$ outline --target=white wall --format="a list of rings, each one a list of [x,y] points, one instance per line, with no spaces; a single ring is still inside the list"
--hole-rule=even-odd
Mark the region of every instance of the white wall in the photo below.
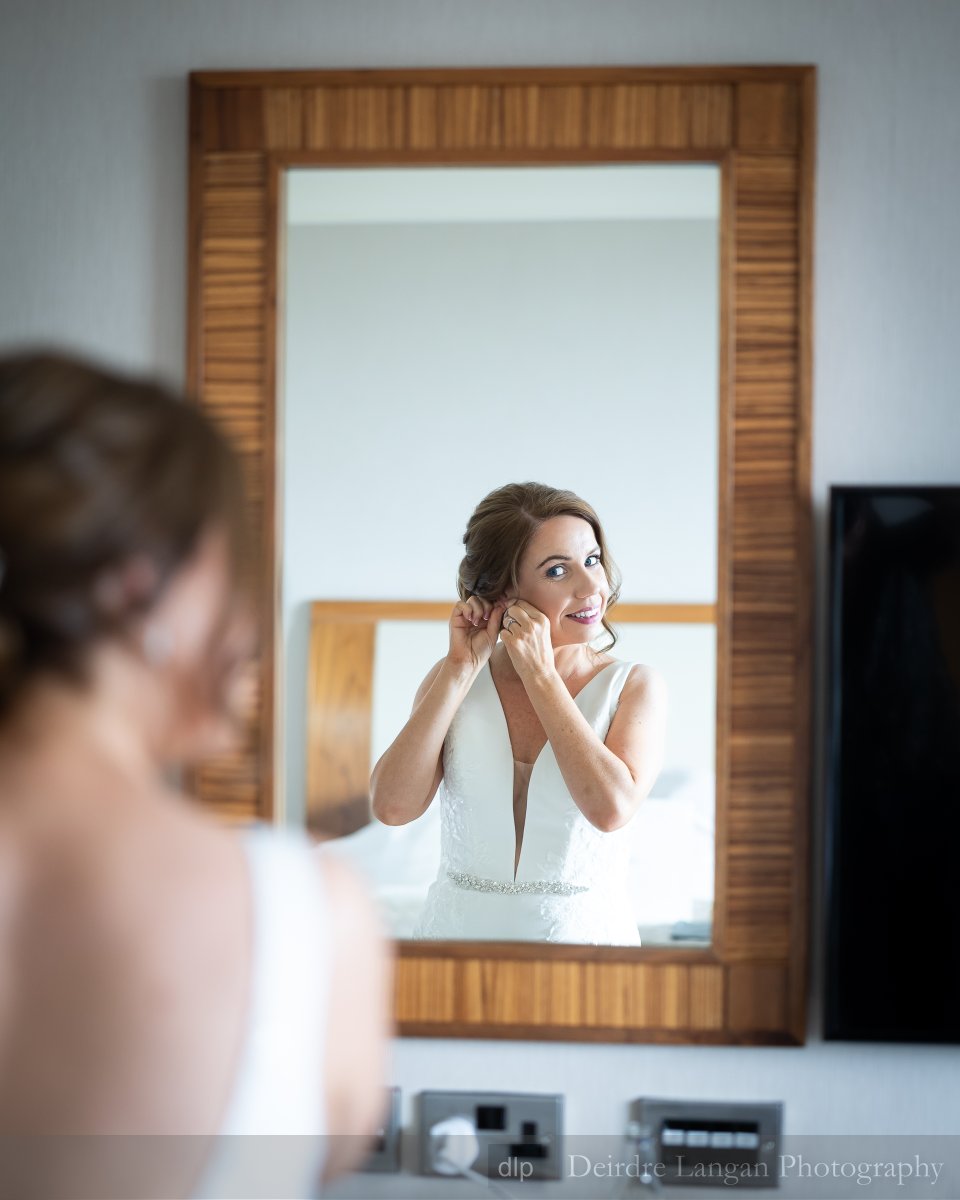
[[[310,602],[315,599],[453,599],[466,519],[485,493],[512,480],[531,479],[574,490],[596,507],[623,579],[624,602],[714,603],[716,596],[719,235],[715,219],[331,225],[290,225],[286,236],[283,601],[286,674],[285,811],[301,821],[305,793],[306,687]],[[403,699],[406,713],[435,656],[421,662],[415,685]],[[704,733],[706,766],[712,770],[712,724]],[[705,690],[714,673],[712,644],[702,675]],[[689,638],[691,674],[703,641]],[[658,662],[652,644],[640,661]],[[291,185],[294,207],[302,171]],[[708,180],[717,199],[718,178]]]
[[[944,0],[684,0],[485,0],[477,5],[454,0],[283,0],[163,0],[3,0],[0,51],[0,340],[57,338],[180,378],[183,358],[186,129],[185,73],[192,68],[645,63],[813,62],[820,70],[813,494],[819,511],[817,670],[822,663],[823,509],[829,482],[864,480],[957,481],[960,458],[956,349],[960,263],[955,199],[960,192],[960,5]],[[804,1049],[591,1046],[573,1044],[401,1041],[395,1048],[394,1077],[409,1092],[428,1086],[561,1090],[567,1094],[570,1128],[608,1132],[620,1126],[625,1099],[640,1093],[783,1099],[792,1131],[948,1131],[960,1110],[960,1048],[822,1045],[815,1036]],[[822,683],[818,675],[817,759],[813,776],[818,779]]]

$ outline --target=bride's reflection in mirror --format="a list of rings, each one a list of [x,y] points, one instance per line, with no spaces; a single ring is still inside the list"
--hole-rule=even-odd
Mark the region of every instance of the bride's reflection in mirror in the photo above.
[[[656,779],[663,759],[667,695],[662,678],[651,666],[620,661],[610,653],[617,638],[606,617],[618,598],[621,583],[596,512],[574,493],[535,483],[502,486],[482,500],[467,524],[446,656],[432,667],[420,685],[410,719],[376,765],[372,779],[372,813],[387,825],[402,825],[422,817],[436,797],[440,806],[441,862],[412,936],[628,945],[640,943],[628,892],[629,824]]]
[[[670,695],[663,768],[631,821],[606,833],[579,811],[586,837],[627,841],[630,918],[616,939],[628,945],[709,943],[714,864],[719,305],[719,169],[713,164],[608,164],[571,167],[314,168],[287,171],[283,309],[284,425],[283,430],[284,798],[287,821],[307,823],[370,876],[396,938],[423,935],[437,902],[424,909],[432,883],[454,886],[441,866],[440,802],[400,826],[370,819],[367,785],[371,770],[403,730],[428,666],[449,656],[455,551],[473,505],[506,480],[546,480],[589,500],[600,515],[626,582],[609,615],[620,639],[612,647],[602,627],[576,626],[582,643],[562,645],[554,663],[559,677],[576,664],[566,700],[579,711],[602,695],[620,668],[610,664],[590,679],[586,643],[620,660],[655,665]],[[535,708],[506,647],[511,632],[535,617],[502,610],[496,649],[469,689],[468,703],[486,695],[491,744],[500,746],[505,793],[497,869],[486,870],[479,846],[455,868],[465,876],[515,883],[566,880],[557,864],[538,869],[538,794],[566,776],[552,746],[535,755],[547,735],[542,717],[525,743],[522,716]],[[315,605],[378,602],[383,610],[358,641],[356,613],[314,653]],[[447,926],[443,937],[566,938],[532,922],[494,933]],[[496,594],[467,578],[467,596],[490,606],[514,598],[545,614],[531,594]],[[531,766],[528,806],[514,805],[515,759]],[[475,913],[499,899],[492,893],[456,888]],[[315,752],[320,731],[351,768]],[[540,554],[584,552],[581,570],[594,546],[556,545]],[[323,662],[322,686],[308,686],[308,662]],[[530,906],[555,902],[547,893],[525,897]],[[610,941],[616,914],[602,922]]]

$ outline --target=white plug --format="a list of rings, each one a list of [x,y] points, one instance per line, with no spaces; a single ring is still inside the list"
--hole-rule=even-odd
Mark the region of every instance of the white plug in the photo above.
[[[435,1123],[430,1130],[431,1164],[434,1170],[443,1175],[460,1175],[469,1172],[480,1153],[480,1146],[474,1121],[464,1115],[455,1115]]]

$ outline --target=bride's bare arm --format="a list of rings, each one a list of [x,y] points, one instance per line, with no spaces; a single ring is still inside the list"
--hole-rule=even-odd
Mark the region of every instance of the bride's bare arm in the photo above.
[[[523,682],[549,740],[571,797],[594,827],[606,832],[620,828],[630,820],[654,783],[662,767],[667,703],[665,683],[660,673],[649,667],[635,666],[625,685],[604,743],[580,711],[559,676],[533,676]]]
[[[368,890],[347,864],[321,850],[320,867],[331,915],[330,932],[329,993],[324,1059],[326,1129],[328,1150],[324,1168],[324,1182],[360,1165],[372,1150],[374,1132],[382,1121],[387,1069],[388,1038],[393,1034],[391,1007],[392,964],[384,938],[384,931]]]
[[[634,666],[624,686],[605,741],[601,740],[578,708],[557,671],[547,618],[534,606],[522,600],[509,607],[502,642],[517,671],[546,734],[571,797],[591,824],[607,833],[627,824],[654,784],[663,762],[667,702],[665,684],[660,673],[647,666]]]
[[[403,825],[419,817],[431,803],[442,778],[442,751],[444,740],[454,716],[478,674],[489,658],[498,637],[504,604],[471,597],[454,605],[450,620],[450,647],[447,657],[434,665],[418,690],[411,716],[398,736],[376,764],[371,779],[372,812],[377,819],[388,825]]]
[[[454,716],[478,672],[472,664],[459,666],[443,659],[432,668],[418,690],[411,715],[398,736],[377,762],[371,778],[372,813],[377,819],[388,825],[403,825],[422,815],[434,797],[442,777],[442,746]]]

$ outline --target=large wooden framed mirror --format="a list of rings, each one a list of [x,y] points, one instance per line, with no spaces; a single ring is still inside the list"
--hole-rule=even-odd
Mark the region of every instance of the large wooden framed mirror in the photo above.
[[[381,168],[672,163],[716,164],[720,173],[717,441],[716,736],[715,884],[710,947],[603,947],[477,942],[399,942],[396,991],[397,1028],[407,1035],[626,1041],[798,1044],[805,1038],[811,615],[810,417],[814,68],[794,67],[592,68],[330,72],[200,72],[191,76],[188,385],[235,439],[246,464],[261,545],[263,645],[257,733],[241,754],[207,767],[195,780],[200,797],[231,819],[277,818],[283,809],[281,579],[283,447],[280,440],[285,189],[289,172],[307,167]]]

